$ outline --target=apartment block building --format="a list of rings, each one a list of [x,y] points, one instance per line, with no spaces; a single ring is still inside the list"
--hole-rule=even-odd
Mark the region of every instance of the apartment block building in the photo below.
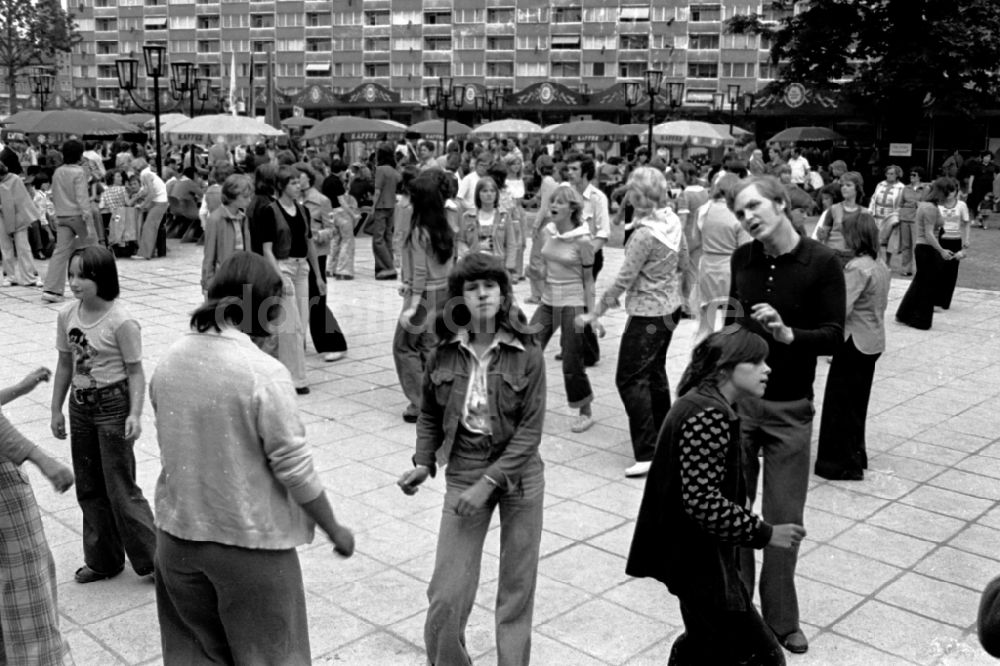
[[[84,40],[63,60],[59,93],[70,98],[85,93],[111,108],[119,97],[114,60],[132,54],[140,59],[143,44],[164,44],[171,59],[194,62],[199,75],[228,91],[231,65],[235,61],[238,96],[247,99],[252,65],[255,84],[263,87],[267,52],[274,51],[276,89],[290,96],[315,84],[342,94],[364,83],[377,83],[399,94],[401,102],[420,105],[441,76],[452,76],[455,83],[478,84],[516,92],[539,82],[557,83],[584,94],[606,89],[626,79],[641,79],[646,68],[662,70],[667,81],[685,81],[684,105],[708,106],[716,92],[726,92],[731,84],[739,84],[744,92],[757,90],[772,78],[768,43],[760,38],[725,34],[725,20],[736,14],[758,12],[778,20],[766,1],[730,0],[691,2],[659,0],[67,0]]]

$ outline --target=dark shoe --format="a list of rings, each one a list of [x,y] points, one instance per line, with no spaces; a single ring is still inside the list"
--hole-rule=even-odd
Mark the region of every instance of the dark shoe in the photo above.
[[[850,469],[837,467],[818,460],[814,466],[814,473],[818,476],[825,479],[833,481],[862,481],[864,478],[863,471],[859,469]]]
[[[306,395],[310,394],[310,390],[309,387],[305,386],[303,387],[296,387],[296,393],[299,395]]]
[[[378,280],[395,280],[397,277],[397,273],[394,271],[390,272],[385,272],[376,274],[375,279]]]
[[[418,419],[419,415],[419,409],[414,405],[410,404],[404,411],[402,415],[404,421],[408,423],[416,423]]]
[[[85,565],[76,571],[74,577],[76,582],[80,584],[85,584],[113,578],[122,572],[123,566],[113,573],[107,574],[96,572]]]
[[[801,630],[796,630],[779,639],[779,642],[785,649],[794,654],[805,654],[808,650],[808,642]]]

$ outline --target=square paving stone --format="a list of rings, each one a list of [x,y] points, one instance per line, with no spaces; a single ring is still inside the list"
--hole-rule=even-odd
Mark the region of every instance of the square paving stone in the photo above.
[[[977,592],[981,592],[990,580],[995,577],[1000,569],[1000,564],[997,560],[976,555],[946,546],[942,546],[919,563],[913,570],[931,577],[965,586]]]
[[[938,543],[945,541],[959,531],[965,525],[963,521],[915,507],[900,503],[892,503],[869,518],[867,523],[889,529],[910,536]]]
[[[968,521],[979,516],[992,506],[993,502],[984,498],[979,498],[945,489],[928,486],[921,486],[898,501],[920,508]]]
[[[941,643],[961,637],[961,630],[877,601],[869,601],[836,625],[835,630],[839,633],[850,635],[859,641],[921,664],[931,664],[941,656]]]
[[[539,572],[561,582],[569,584],[591,594],[598,594],[627,580],[625,572],[625,558],[611,554],[586,544],[576,544],[551,556],[541,558]]]
[[[542,623],[538,628],[539,632],[591,655],[607,663],[622,663],[642,652],[664,637],[670,628],[666,625],[607,601],[596,599],[548,622]]]
[[[898,568],[858,554],[823,544],[799,559],[796,574],[864,595],[870,594],[900,573]]]
[[[933,542],[915,538],[872,525],[858,524],[832,540],[831,545],[902,568],[909,568],[937,546]]]
[[[588,506],[572,500],[568,500],[547,510],[544,516],[544,527],[546,531],[550,531],[573,540],[585,540],[621,525],[626,520],[620,516]]]
[[[951,624],[963,629],[967,628],[975,619],[979,603],[979,595],[968,588],[938,580],[914,573],[907,573],[877,593],[877,599],[943,623]]]

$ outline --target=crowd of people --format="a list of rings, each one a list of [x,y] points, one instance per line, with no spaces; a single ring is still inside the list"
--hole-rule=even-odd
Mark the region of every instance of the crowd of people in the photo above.
[[[635,460],[624,476],[648,477],[628,561],[629,575],[659,579],[679,599],[686,632],[673,645],[671,664],[784,664],[784,653],[809,649],[800,621],[795,572],[809,482],[817,358],[831,356],[813,472],[832,481],[861,480],[867,467],[865,424],[877,360],[884,349],[892,254],[915,276],[895,317],[903,324],[928,329],[935,306],[949,307],[959,262],[969,247],[970,214],[958,180],[945,174],[926,187],[923,172],[890,166],[866,198],[866,178],[837,160],[818,170],[799,148],[728,154],[715,164],[663,159],[639,148],[629,160],[500,140],[451,144],[439,158],[432,142],[381,144],[366,159],[348,165],[339,155],[259,145],[242,160],[220,142],[200,161],[196,150],[168,154],[158,175],[139,146],[118,146],[102,161],[101,146],[70,139],[54,172],[29,164],[20,177],[0,154],[4,284],[41,285],[43,302],[60,302],[67,282],[73,298],[56,317],[58,363],[52,379],[52,436],[71,439],[72,474],[0,418],[0,505],[19,520],[1,546],[32,551],[27,572],[4,569],[3,613],[35,602],[29,633],[2,625],[2,644],[10,663],[61,663],[67,648],[58,631],[52,560],[32,496],[15,467],[29,459],[62,491],[74,483],[83,517],[83,564],[74,575],[80,585],[116,577],[128,563],[154,583],[165,663],[310,663],[303,583],[295,548],[310,541],[316,524],[345,558],[355,550],[352,532],[337,520],[313,466],[294,396],[307,393],[306,337],[327,363],[345,358],[348,338],[327,303],[328,278],[353,281],[356,234],[370,233],[376,280],[398,280],[401,304],[390,351],[407,405],[400,417],[416,425],[415,454],[397,484],[409,496],[444,466],[446,489],[424,633],[430,664],[470,664],[464,633],[478,587],[484,537],[499,506],[501,547],[496,613],[497,662],[528,664],[543,514],[544,466],[539,449],[546,409],[545,349],[558,330],[563,387],[575,434],[593,427],[594,388],[587,374],[600,362],[601,317],[623,304],[628,317],[614,370]],[[193,303],[189,334],[174,342],[146,382],[139,323],[121,302],[117,259],[163,256],[166,234],[203,244],[202,303]],[[148,382],[162,465],[152,508],[136,482],[134,453]],[[699,319],[694,351],[672,399],[665,363],[674,330],[684,318]],[[614,224],[625,228],[624,261],[602,294],[595,287]],[[50,379],[42,368],[0,394],[0,405]],[[756,611],[755,549],[764,549]],[[520,304],[513,285],[528,280],[531,294]],[[51,251],[44,280],[32,261]],[[760,516],[749,510],[762,484]],[[812,234],[805,224],[819,212]]]

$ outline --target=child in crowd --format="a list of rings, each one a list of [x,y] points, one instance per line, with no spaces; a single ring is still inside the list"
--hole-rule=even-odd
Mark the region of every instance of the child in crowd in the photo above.
[[[84,565],[76,571],[75,581],[84,584],[116,577],[123,569],[126,553],[137,575],[152,575],[156,545],[152,511],[136,481],[134,443],[141,433],[141,415],[145,391],[140,328],[138,323],[117,300],[120,290],[115,258],[109,250],[93,246],[76,251],[70,259],[68,272],[70,288],[76,300],[58,314],[56,346],[60,355],[53,387],[51,429],[57,439],[68,437],[63,407],[68,393],[72,460],[77,483],[77,498],[83,514]]]

